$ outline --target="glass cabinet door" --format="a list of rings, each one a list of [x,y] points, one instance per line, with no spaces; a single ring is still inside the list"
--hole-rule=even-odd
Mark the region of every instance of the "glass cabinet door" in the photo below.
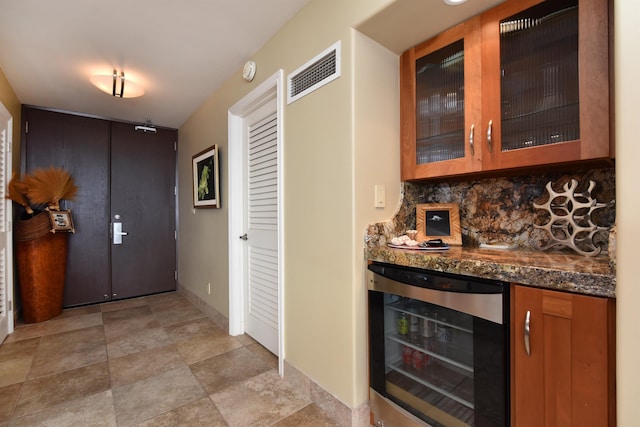
[[[487,128],[483,144],[483,169],[488,170],[548,164],[609,157],[609,94],[607,40],[608,13],[606,0],[564,0],[548,1],[524,0],[520,2],[507,2],[483,15],[483,122]]]
[[[501,111],[502,128],[500,150],[506,151],[558,143],[580,139],[580,107],[578,79],[578,0],[544,2],[525,11],[501,20],[500,25]]]
[[[430,163],[464,157],[465,136],[464,109],[464,40],[460,40],[416,60],[416,164]]]
[[[480,17],[475,17],[405,52],[401,60],[401,108],[402,132],[401,143],[402,179],[407,180],[458,174],[481,169],[480,148],[476,150],[474,138],[479,138],[481,74]]]

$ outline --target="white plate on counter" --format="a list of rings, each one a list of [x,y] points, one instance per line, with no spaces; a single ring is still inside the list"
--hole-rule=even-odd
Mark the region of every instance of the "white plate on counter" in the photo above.
[[[398,245],[388,243],[387,246],[392,248],[401,249],[417,250],[430,251],[437,251],[448,250],[449,246],[448,245],[442,246],[424,246],[416,245],[418,246]]]

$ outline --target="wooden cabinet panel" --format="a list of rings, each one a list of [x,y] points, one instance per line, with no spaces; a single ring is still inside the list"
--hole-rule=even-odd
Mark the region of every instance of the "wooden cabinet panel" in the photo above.
[[[512,296],[512,425],[519,427],[615,426],[615,403],[614,332],[615,300],[546,290],[514,285]],[[530,351],[528,354],[525,344],[525,324],[529,313],[529,335]]]
[[[401,59],[401,180],[413,180],[572,162],[587,160],[607,160],[614,155],[610,138],[609,49],[608,0],[560,0],[553,2],[538,0],[508,0],[498,6],[452,28],[404,53]],[[464,98],[465,134],[455,136],[459,143],[464,143],[464,155],[459,157],[451,151],[460,149],[450,139],[444,146],[445,154],[424,160],[416,149],[424,142],[417,131],[425,118],[425,108],[415,96],[431,83],[419,80],[416,64],[424,58],[437,52],[456,40],[464,40],[464,86],[455,90],[431,88],[441,100],[454,94]],[[444,109],[437,119],[446,121]],[[434,115],[433,108],[427,114]]]

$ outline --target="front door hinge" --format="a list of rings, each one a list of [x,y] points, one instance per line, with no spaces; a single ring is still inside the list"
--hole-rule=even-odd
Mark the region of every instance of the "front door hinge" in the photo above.
[[[178,274],[177,275],[177,270],[174,270],[174,280],[178,281],[177,280]]]
[[[29,122],[27,121],[25,121],[25,133],[28,133],[29,131]]]
[[[174,186],[174,196],[178,195],[177,194],[177,186]]]
[[[174,240],[177,240],[177,230],[174,230]]]
[[[178,152],[177,151],[177,141],[174,141],[174,151]]]

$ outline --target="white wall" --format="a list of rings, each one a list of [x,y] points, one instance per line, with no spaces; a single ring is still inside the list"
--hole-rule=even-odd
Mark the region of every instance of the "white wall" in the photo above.
[[[640,17],[640,4],[635,0],[614,0],[615,14],[615,102],[616,161],[617,249],[617,353],[618,427],[635,427],[640,425],[640,407],[638,400],[640,389],[640,336],[638,330],[640,323],[640,265],[638,261],[640,234],[640,198],[638,167],[640,157],[640,145],[638,139],[638,129],[640,90],[638,83],[638,70],[640,66],[640,27],[637,22]]]

